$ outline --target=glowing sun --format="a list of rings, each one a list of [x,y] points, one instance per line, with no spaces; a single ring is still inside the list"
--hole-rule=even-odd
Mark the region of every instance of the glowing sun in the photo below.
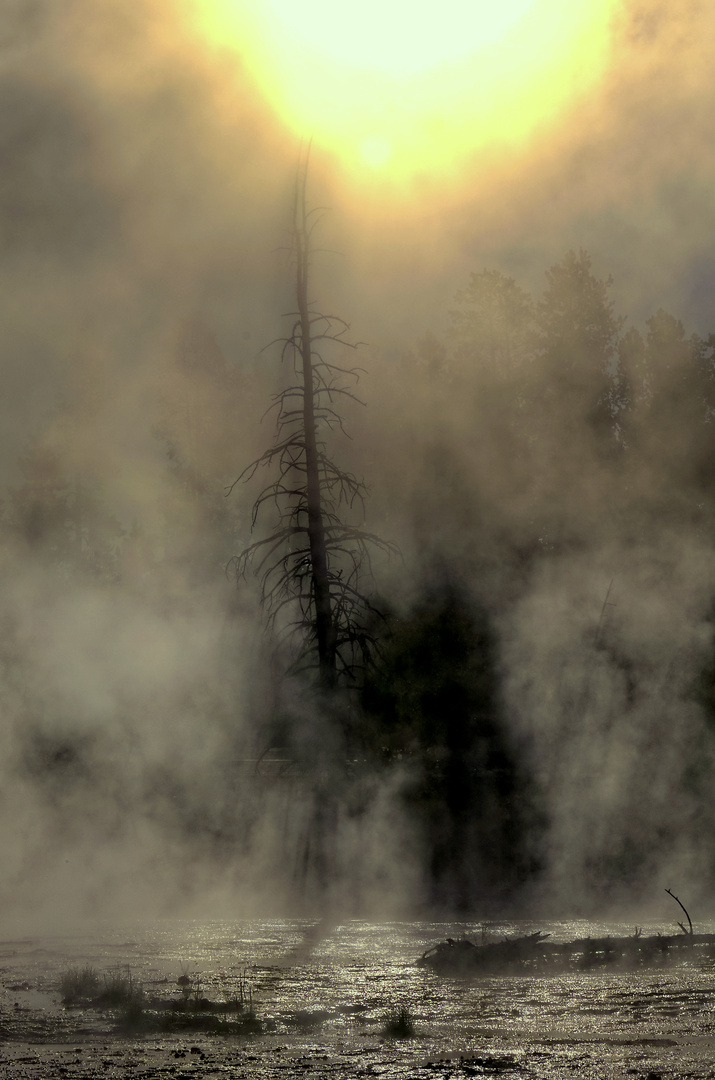
[[[203,0],[197,5],[204,32],[221,44],[235,47],[264,97],[293,131],[323,144],[348,163],[370,167],[397,177],[454,168],[463,156],[494,140],[513,144],[599,78],[607,54],[611,16],[616,0],[424,0],[249,0]]]

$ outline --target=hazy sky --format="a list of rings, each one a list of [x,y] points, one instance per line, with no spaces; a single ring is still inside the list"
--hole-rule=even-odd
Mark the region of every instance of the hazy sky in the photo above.
[[[399,158],[399,130],[394,157],[378,165],[360,159],[348,136],[331,144],[317,120],[294,116],[279,92],[255,77],[257,45],[239,1],[143,0],[128,7],[112,0],[26,0],[4,4],[0,21],[2,68],[0,230],[6,402],[12,401],[3,444],[49,401],[75,364],[103,364],[133,408],[146,374],[146,358],[186,309],[202,311],[231,361],[255,355],[290,295],[281,246],[288,238],[291,190],[301,137],[315,136],[312,183],[315,201],[333,207],[324,225],[325,245],[341,252],[318,267],[317,290],[339,303],[361,338],[410,341],[429,329],[442,333],[452,297],[471,271],[496,266],[539,290],[545,269],[571,247],[587,247],[600,274],[613,273],[620,308],[640,320],[662,303],[703,331],[709,330],[715,260],[711,251],[715,157],[712,122],[715,88],[709,53],[715,14],[705,2],[593,4],[602,19],[599,53],[566,70],[554,45],[552,96],[549,70],[538,68],[500,127],[483,104],[490,88],[480,85],[480,95],[429,104],[419,81],[390,87],[384,109],[431,133],[426,156]],[[528,64],[528,54],[513,52],[490,43],[496,100]],[[357,67],[350,81],[359,101],[346,99],[345,117],[356,114],[374,76]],[[396,53],[410,47],[393,27]],[[337,89],[327,84],[321,97],[339,100]],[[518,104],[527,120],[520,127],[512,115]],[[579,48],[563,33],[562,50]],[[456,134],[447,112],[459,115]],[[529,103],[541,94],[541,111]]]

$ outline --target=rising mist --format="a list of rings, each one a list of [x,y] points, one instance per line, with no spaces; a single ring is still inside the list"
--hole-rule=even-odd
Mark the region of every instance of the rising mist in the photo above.
[[[238,586],[225,567],[251,539],[251,486],[228,487],[272,439],[271,419],[259,420],[285,378],[278,351],[263,348],[286,331],[281,315],[292,309],[291,202],[299,142],[248,83],[234,55],[197,46],[188,17],[163,4],[38,3],[10,5],[2,16],[0,262],[4,373],[2,504],[2,899],[7,918],[61,923],[92,914],[310,912],[380,916],[434,911],[571,913],[647,904],[668,885],[703,906],[712,886],[713,604],[711,257],[706,244],[712,215],[711,82],[705,56],[709,16],[684,4],[676,14],[622,5],[608,77],[592,98],[564,111],[520,149],[481,151],[458,178],[416,181],[401,200],[381,194],[379,179],[347,177],[326,148],[314,148],[311,180],[315,205],[330,204],[313,270],[314,297],[353,324],[366,406],[346,409],[348,440],[336,438],[335,454],[370,486],[365,524],[401,547],[402,561],[376,561],[371,589],[387,619],[383,666],[345,706],[361,734],[348,751],[326,715],[289,681],[265,636],[255,583]],[[558,351],[552,314],[586,303],[574,281],[591,283],[602,334]],[[555,267],[569,268],[561,298],[554,295]]]

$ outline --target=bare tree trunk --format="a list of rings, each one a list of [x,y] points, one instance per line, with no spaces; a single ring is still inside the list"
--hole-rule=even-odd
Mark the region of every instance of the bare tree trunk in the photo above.
[[[315,628],[318,648],[319,682],[323,689],[332,689],[336,682],[336,633],[333,619],[328,561],[322,504],[314,402],[311,322],[308,295],[309,263],[309,239],[307,229],[304,174],[296,195],[295,241],[297,252],[296,290],[300,329],[300,352],[302,364],[303,390],[303,431],[305,443],[307,526],[312,572],[312,586],[315,604]]]
[[[290,674],[317,673],[317,686],[327,694],[340,683],[353,688],[377,651],[378,642],[369,624],[382,617],[361,589],[361,571],[370,572],[370,551],[397,555],[397,547],[345,518],[364,511],[365,484],[334,461],[326,449],[326,435],[337,428],[345,434],[339,403],[347,401],[363,404],[353,391],[361,369],[342,366],[322,354],[325,347],[358,348],[345,338],[350,326],[338,316],[318,311],[309,296],[309,274],[316,209],[306,211],[307,158],[298,174],[295,192],[292,251],[296,260],[295,281],[297,309],[289,314],[293,319],[290,333],[271,344],[282,344],[281,357],[290,359],[294,378],[274,399],[277,432],[274,444],[247,467],[227,490],[228,495],[239,481],[250,479],[262,466],[273,466],[279,474],[260,493],[253,504],[252,528],[265,504],[274,506],[278,520],[268,535],[248,545],[232,562],[240,580],[252,563],[261,581],[261,601],[268,614],[268,625],[286,641],[297,644]]]

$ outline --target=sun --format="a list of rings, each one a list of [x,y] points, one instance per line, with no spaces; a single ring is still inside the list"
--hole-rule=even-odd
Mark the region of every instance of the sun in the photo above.
[[[329,0],[265,0],[262,6],[263,16],[274,32],[286,36],[296,46],[340,66],[383,72],[393,76],[407,76],[439,64],[454,62],[477,46],[481,48],[496,44],[528,10],[534,0],[512,0],[499,4],[447,0],[446,4],[420,4],[410,0],[361,0],[360,4],[342,4]]]
[[[607,57],[614,0],[422,0],[362,0],[345,4],[328,0],[196,0],[203,31],[215,41],[235,49],[265,99],[297,136],[310,136],[348,164],[394,178],[453,169],[468,154],[491,142],[517,143],[600,77]]]

